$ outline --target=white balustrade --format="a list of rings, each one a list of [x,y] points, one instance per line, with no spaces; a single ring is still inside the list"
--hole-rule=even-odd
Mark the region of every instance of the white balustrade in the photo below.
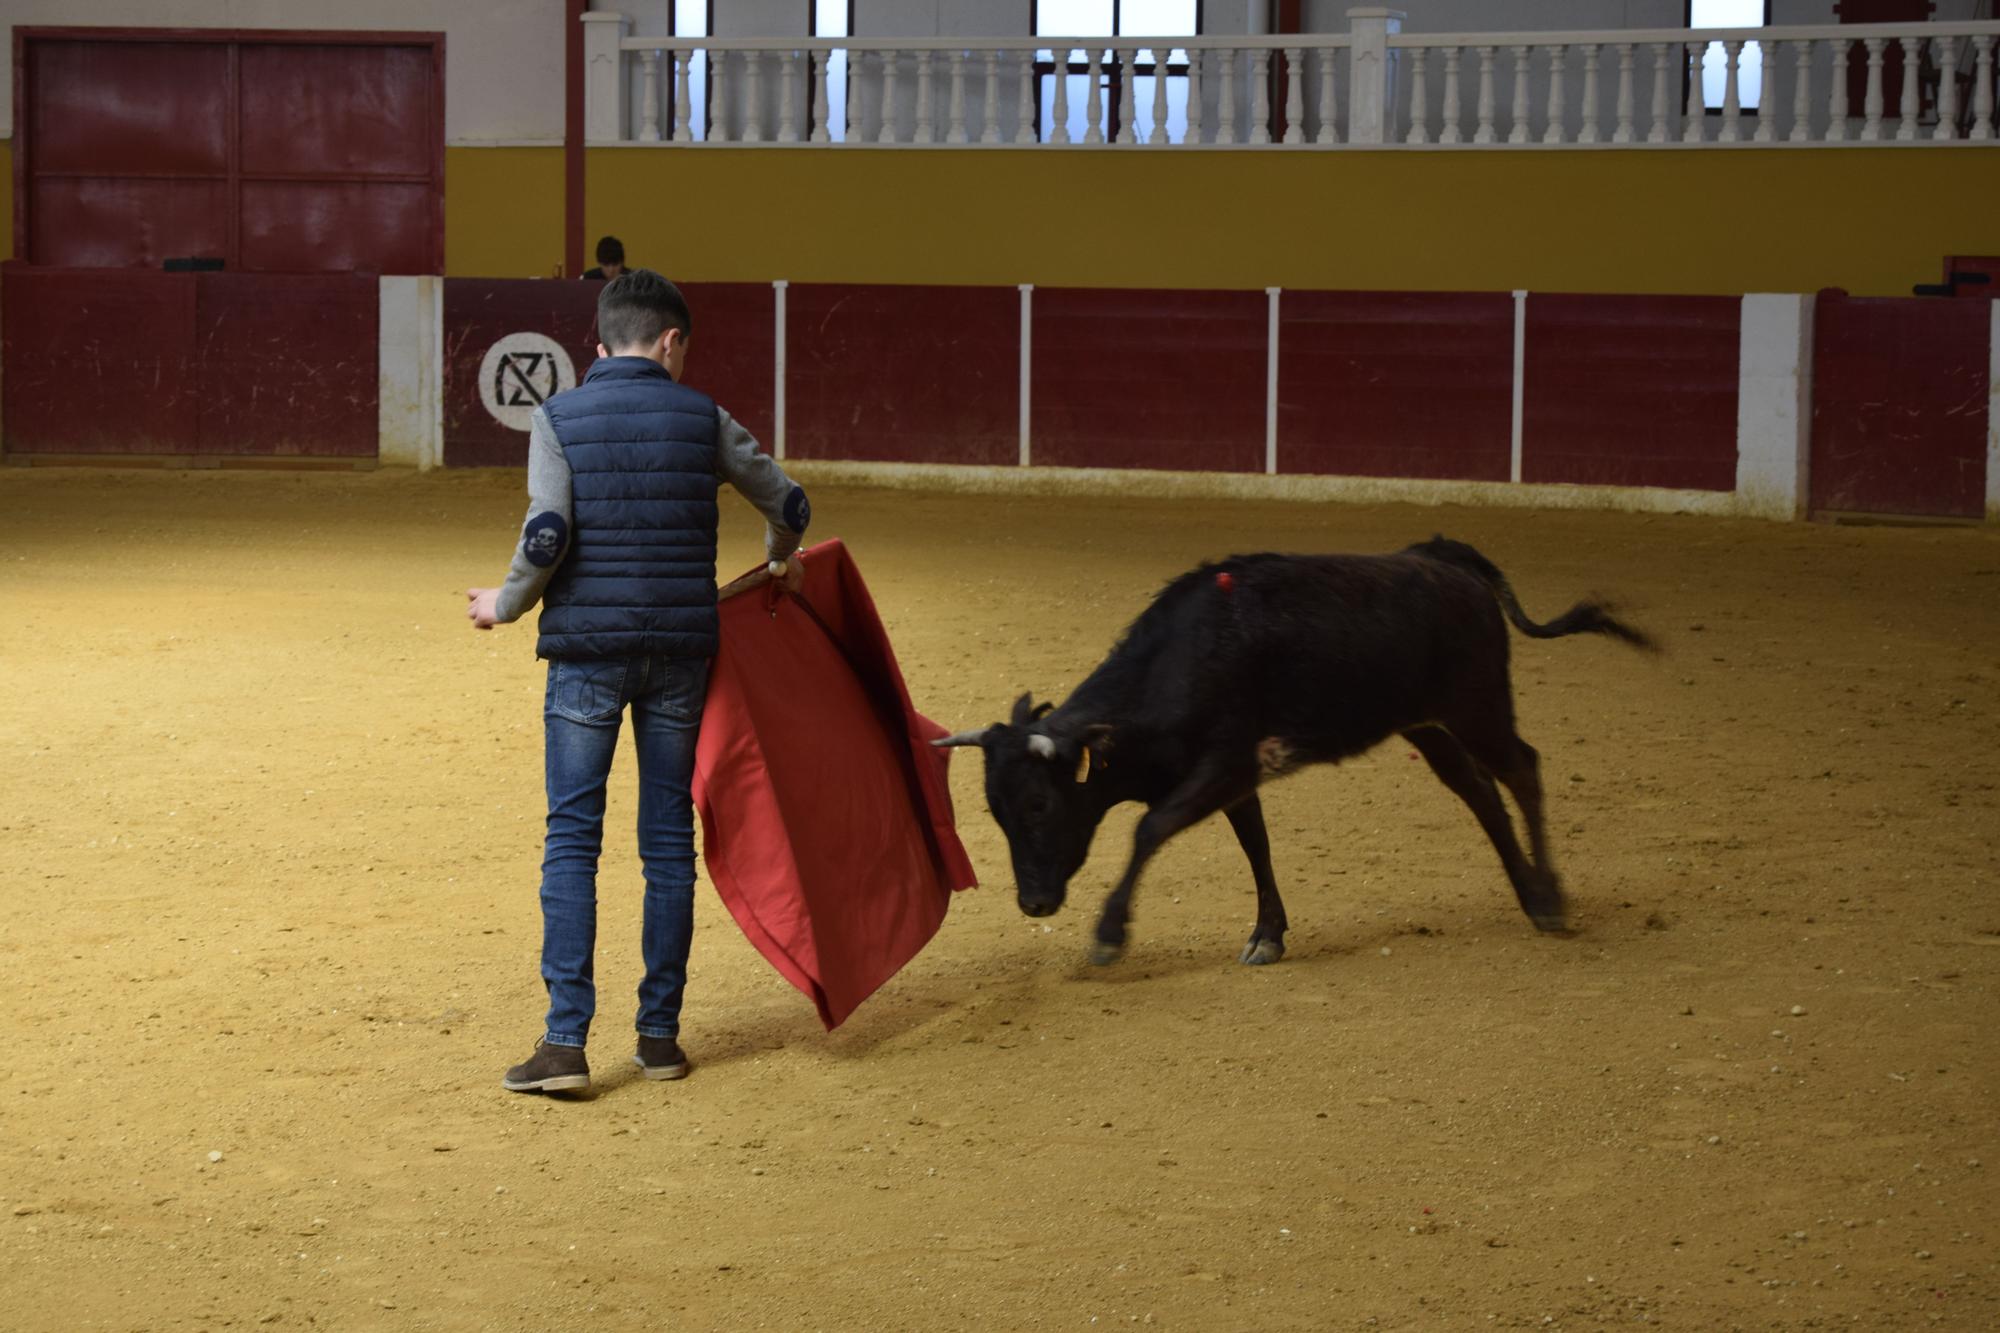
[[[931,52],[920,51],[915,54],[917,75],[914,131],[912,143],[927,144],[934,142],[932,84],[931,75]]]
[[[1084,142],[1088,145],[1102,144],[1104,140],[1103,129],[1102,50],[1093,46],[1087,50],[1087,93],[1086,106],[1087,126]]]
[[[1898,129],[1895,137],[1898,141],[1909,142],[1917,138],[1917,122],[1919,111],[1919,54],[1927,39],[1917,37],[1900,38],[1903,52],[1901,100]]]
[[[1055,53],[1053,81],[1054,85],[1053,122],[1048,141],[1054,144],[1068,144],[1072,141],[1069,129],[1068,69],[1071,53],[1068,49],[1058,49]]]
[[[1863,41],[1868,54],[1867,85],[1864,104],[1865,119],[1861,137],[1865,141],[1875,141],[1881,138],[1884,115],[1884,52],[1886,40],[1882,38],[1868,38]]]
[[[1531,47],[1522,45],[1514,47],[1514,69],[1512,105],[1508,143],[1523,144],[1530,142],[1529,117],[1530,112],[1529,61]]]
[[[1304,142],[1304,83],[1303,50],[1294,47],[1284,49],[1287,93],[1286,100],[1286,127],[1283,138],[1285,144],[1298,144]]]
[[[625,15],[586,13],[585,121],[587,141],[806,147],[832,144],[989,146],[1081,143],[1088,146],[1253,145],[1304,151],[1343,145],[1567,147],[1639,144],[1643,77],[1652,78],[1642,142],[1649,145],[1748,148],[1808,143],[1993,144],[1998,21],[1774,26],[1747,29],[1405,34],[1384,10],[1356,10],[1348,32],[1271,35],[1128,37],[1109,47],[1098,39],[1049,37],[1054,86],[1049,124],[1035,114],[1049,66],[1016,39],[743,39],[631,37]],[[836,52],[847,69],[846,132],[829,123]],[[1720,51],[1721,105],[1709,109],[1701,65],[1709,51]],[[1177,139],[1166,128],[1176,79],[1185,82],[1188,127]],[[1496,107],[1498,59],[1509,58],[1512,77],[1504,131]],[[1926,124],[1924,69],[1937,69],[1934,124]],[[1345,114],[1336,95],[1336,62],[1349,54]],[[1085,96],[1082,134],[1070,129],[1073,91]],[[1850,71],[1859,89],[1865,61],[1865,95],[1859,108],[1849,106]],[[690,105],[705,70],[707,108]],[[1477,57],[1477,89],[1469,89],[1469,53]],[[1001,107],[1012,81],[1013,125]],[[1893,107],[1887,80],[1899,73]],[[1284,80],[1273,106],[1274,74]]]
[[[1461,50],[1457,46],[1445,47],[1445,85],[1439,142],[1443,144],[1456,144],[1461,142],[1461,118],[1460,70]]]
[[[1223,51],[1222,56],[1217,136],[1215,142],[1229,144],[1235,143],[1235,75],[1236,51]]]
[[[1595,143],[1599,141],[1599,46],[1592,44],[1584,47],[1583,111],[1577,142],[1582,143]]]
[[[1332,144],[1338,142],[1335,62],[1337,53],[1334,48],[1321,49],[1319,54],[1320,76],[1320,107],[1318,130],[1314,142],[1322,144]]]
[[[1494,117],[1494,81],[1493,77],[1495,48],[1491,46],[1482,46],[1476,49],[1480,62],[1477,110],[1477,127],[1472,141],[1476,144],[1492,144],[1495,140]]]
[[[641,128],[638,138],[643,142],[661,141],[658,52],[648,51],[642,53],[641,74],[642,92]]]
[[[1566,137],[1566,106],[1564,85],[1565,63],[1565,52],[1562,46],[1551,48],[1550,57],[1551,62],[1547,125],[1543,138],[1544,143],[1563,143]]]
[[[813,70],[814,88],[812,102],[812,116],[813,128],[810,141],[816,144],[825,144],[831,142],[831,133],[828,124],[829,115],[828,92],[828,67],[832,52],[821,52],[817,60],[813,59],[813,53],[809,51],[805,54]]]
[[[1983,34],[1975,39],[1978,52],[1976,64],[1974,104],[1975,122],[1969,136],[1972,140],[1987,141],[1995,138],[1994,109],[1995,37]]]
[[[1271,142],[1269,127],[1270,112],[1269,101],[1269,50],[1259,49],[1252,53],[1251,81],[1252,85],[1252,103],[1250,140],[1251,144],[1267,144]]]
[[[1148,144],[1156,145],[1168,143],[1167,123],[1169,102],[1168,97],[1170,50],[1156,47],[1153,51],[1153,100],[1151,112],[1152,122],[1147,140]]]
[[[1035,56],[1032,50],[1021,52],[1017,73],[1018,86],[1016,143],[1023,145],[1033,144],[1035,140],[1034,117]],[[1057,83],[1059,89],[1065,81],[1058,75]]]
[[[1205,142],[1205,108],[1203,100],[1202,73],[1207,52],[1203,49],[1189,48],[1189,61],[1187,112],[1188,122],[1182,146],[1198,145]]]
[[[1411,52],[1411,89],[1410,114],[1411,126],[1405,142],[1417,144],[1429,143],[1429,136],[1427,123],[1428,105],[1426,82],[1427,50],[1419,48]]]
[[[1707,44],[1705,40],[1686,44],[1688,67],[1686,85],[1688,90],[1683,115],[1682,142],[1697,143],[1706,142],[1706,116],[1703,65]]]
[[[1932,138],[1949,140],[1957,137],[1958,103],[1957,72],[1959,67],[1958,44],[1955,38],[1947,37],[1938,39],[1937,67],[1940,71],[1937,122]]]

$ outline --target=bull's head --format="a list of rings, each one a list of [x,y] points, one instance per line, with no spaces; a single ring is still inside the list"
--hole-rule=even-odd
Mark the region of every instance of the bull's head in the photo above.
[[[985,790],[988,807],[1008,839],[1021,911],[1032,917],[1050,916],[1063,905],[1068,881],[1084,863],[1097,826],[1113,803],[1102,775],[1111,728],[1100,725],[1069,726],[1058,718],[1045,718],[1054,706],[1024,694],[1014,705],[1011,721],[933,741],[939,747],[977,745],[985,758]]]

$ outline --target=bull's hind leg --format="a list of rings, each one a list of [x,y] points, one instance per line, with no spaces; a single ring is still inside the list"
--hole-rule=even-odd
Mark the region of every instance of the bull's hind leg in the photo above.
[[[1284,954],[1284,935],[1288,927],[1288,920],[1277,888],[1271,863],[1268,836],[1258,796],[1254,793],[1226,810],[1227,818],[1251,864],[1257,892],[1257,921],[1249,940],[1238,959],[1244,964],[1261,965],[1278,961]]]
[[[1425,758],[1441,781],[1467,804],[1496,849],[1521,906],[1539,930],[1560,931],[1566,927],[1564,903],[1559,884],[1547,864],[1538,779],[1515,786],[1520,775],[1511,773],[1508,784],[1522,805],[1532,844],[1540,855],[1532,863],[1521,848],[1497,787],[1472,751],[1454,735],[1438,727],[1420,727],[1401,733]],[[1529,779],[1533,779],[1533,750],[1527,749]],[[1532,799],[1521,796],[1527,789]]]

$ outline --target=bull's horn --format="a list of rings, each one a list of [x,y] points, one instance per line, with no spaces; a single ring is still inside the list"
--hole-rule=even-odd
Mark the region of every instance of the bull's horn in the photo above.
[[[1055,743],[1050,737],[1044,734],[1031,734],[1027,741],[1027,747],[1030,753],[1045,759],[1054,759],[1057,754]]]
[[[947,748],[983,745],[990,727],[961,732],[931,741],[932,746],[938,748]]]

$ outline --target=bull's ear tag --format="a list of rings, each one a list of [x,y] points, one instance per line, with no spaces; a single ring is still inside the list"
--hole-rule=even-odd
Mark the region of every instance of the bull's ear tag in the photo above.
[[[1092,764],[1092,756],[1088,746],[1083,746],[1081,750],[1079,762],[1074,779],[1076,783],[1081,784],[1087,781]]]

